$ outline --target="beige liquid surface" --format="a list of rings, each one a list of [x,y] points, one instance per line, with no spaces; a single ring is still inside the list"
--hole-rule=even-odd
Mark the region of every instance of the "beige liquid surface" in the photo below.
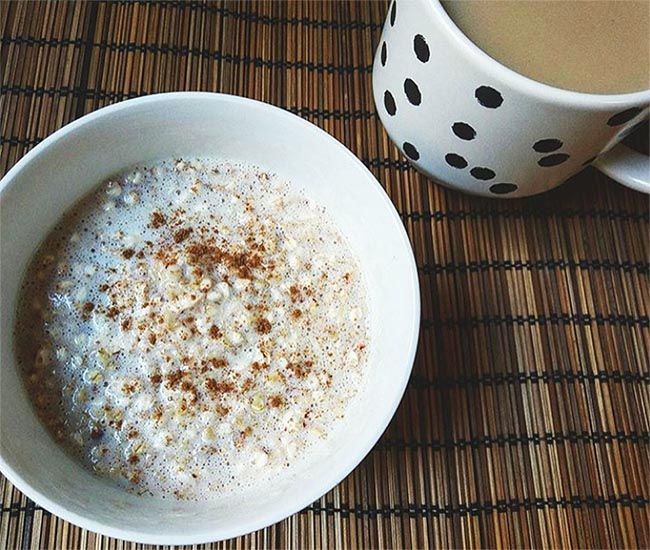
[[[535,80],[560,88],[596,94],[627,93],[650,88],[650,0],[461,0],[441,2],[447,12],[462,31],[479,47],[489,55],[508,67]]]

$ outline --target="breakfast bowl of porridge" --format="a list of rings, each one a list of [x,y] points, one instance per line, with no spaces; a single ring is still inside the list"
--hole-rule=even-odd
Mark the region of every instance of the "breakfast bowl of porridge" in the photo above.
[[[345,147],[312,124],[270,105],[232,96],[203,93],[171,93],[131,100],[96,111],[61,129],[25,156],[3,179],[0,188],[1,272],[0,469],[21,491],[52,512],[76,524],[107,535],[147,543],[180,544],[222,540],[272,524],[312,503],[347,475],[375,445],[399,405],[413,364],[419,324],[419,290],[412,250],[397,213],[376,179]]]

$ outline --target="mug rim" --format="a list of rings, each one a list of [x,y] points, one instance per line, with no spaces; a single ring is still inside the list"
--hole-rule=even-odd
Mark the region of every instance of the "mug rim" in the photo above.
[[[247,519],[238,526],[220,526],[217,521],[202,533],[149,534],[116,526],[104,517],[81,515],[33,486],[28,477],[24,476],[5,459],[2,447],[0,447],[0,470],[11,483],[28,497],[62,519],[97,533],[134,542],[150,544],[200,544],[220,541],[246,534],[271,525],[301,510],[336,486],[355,469],[374,447],[393,418],[403,398],[413,367],[418,346],[421,306],[417,268],[408,235],[392,202],[372,172],[340,141],[318,126],[288,111],[265,102],[230,94],[180,91],[148,95],[119,102],[94,110],[56,130],[22,157],[0,181],[0,206],[9,187],[20,183],[18,178],[27,165],[35,161],[56,143],[85,125],[102,124],[103,120],[120,111],[158,103],[205,99],[240,105],[290,120],[300,132],[312,132],[335,147],[338,155],[360,169],[363,176],[373,183],[368,192],[377,194],[382,208],[386,208],[394,224],[394,229],[399,235],[400,245],[405,251],[409,260],[407,269],[409,286],[403,293],[410,299],[409,324],[409,341],[404,343],[404,366],[395,374],[393,398],[374,416],[368,412],[368,418],[374,418],[364,437],[348,454],[340,468],[331,471],[329,475],[314,481],[312,485],[303,489],[301,498],[278,504],[274,510],[263,516]]]
[[[524,75],[506,66],[485,52],[478,46],[460,29],[442,6],[441,0],[419,0],[427,7],[432,10],[434,15],[440,22],[442,26],[462,49],[466,52],[468,56],[478,57],[481,62],[490,66],[498,79],[504,81],[509,85],[528,95],[576,107],[609,109],[636,104],[650,103],[650,88],[633,92],[613,94],[596,94],[564,89],[540,82]]]

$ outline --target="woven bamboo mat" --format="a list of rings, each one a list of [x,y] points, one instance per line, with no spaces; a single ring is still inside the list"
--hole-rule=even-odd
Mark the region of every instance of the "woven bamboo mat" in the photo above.
[[[647,197],[612,183],[590,167],[569,184],[542,197],[508,202],[472,198],[439,187],[411,169],[388,139],[376,115],[371,95],[371,64],[386,9],[386,2],[275,3],[11,2],[0,3],[2,88],[1,154],[3,173],[41,139],[71,120],[107,104],[148,93],[177,90],[207,90],[237,94],[273,103],[313,121],[347,145],[375,174],[398,208],[416,253],[422,292],[421,342],[411,382],[398,413],[376,448],[344,482],[302,512],[269,528],[214,547],[348,548],[457,547],[650,547],[650,443],[649,214]],[[29,501],[6,481],[1,480],[0,548],[140,548],[76,528]]]

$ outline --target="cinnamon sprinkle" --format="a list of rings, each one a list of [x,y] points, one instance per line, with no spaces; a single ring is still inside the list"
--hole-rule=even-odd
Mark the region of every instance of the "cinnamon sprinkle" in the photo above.
[[[263,334],[268,334],[271,330],[272,328],[271,324],[267,319],[263,318],[259,318],[256,322],[256,329],[258,333]]]
[[[288,363],[285,368],[291,372],[295,377],[299,378],[303,378],[307,375],[308,371],[313,365],[313,361],[306,361],[301,364],[295,363]]]
[[[166,375],[165,378],[166,381],[165,386],[170,389],[175,389],[178,385],[182,378],[185,376],[186,372],[179,369]]]
[[[151,215],[150,225],[155,229],[157,229],[166,223],[166,219],[165,218],[160,212],[156,211],[154,211]]]
[[[184,228],[175,232],[173,236],[173,239],[176,244],[180,243],[187,239],[192,232],[193,232],[193,228]]]
[[[222,358],[212,358],[208,360],[207,359],[207,363],[212,366],[213,370],[214,369],[224,368],[228,366],[228,363],[226,359]]]
[[[267,363],[254,361],[251,365],[251,368],[253,371],[258,372],[263,370],[268,369],[269,365]]]
[[[120,312],[120,310],[116,307],[112,306],[107,310],[106,315],[108,318],[112,319],[117,316]]]
[[[292,302],[294,303],[302,299],[301,291],[300,290],[296,285],[292,285],[289,289],[290,297]]]
[[[211,395],[215,398],[224,393],[228,393],[234,391],[234,385],[228,382],[218,382],[213,378],[207,378],[205,382],[206,388]]]
[[[276,454],[267,433],[284,430],[288,437],[281,445],[301,451],[300,434],[293,433],[295,413],[304,427],[328,431],[327,396],[314,400],[312,391],[333,386],[331,371],[343,368],[338,356],[348,352],[361,356],[365,346],[363,335],[354,333],[362,323],[338,327],[330,323],[330,308],[340,300],[356,304],[356,286],[357,278],[351,262],[338,262],[332,255],[331,274],[305,261],[307,248],[317,253],[311,236],[301,239],[302,229],[282,228],[283,218],[274,219],[274,208],[284,209],[283,201],[274,196],[268,204],[245,202],[249,182],[242,182],[246,190],[224,189],[226,214],[213,209],[206,198],[184,197],[187,211],[166,195],[160,211],[132,209],[134,217],[143,233],[137,241],[124,231],[97,238],[99,252],[103,245],[110,249],[117,268],[89,262],[80,268],[90,277],[98,270],[97,287],[88,286],[93,300],[97,288],[106,294],[97,303],[81,301],[73,313],[77,316],[101,313],[100,326],[107,336],[90,334],[90,353],[100,349],[99,360],[107,366],[86,386],[76,379],[65,388],[75,400],[80,383],[90,394],[86,407],[92,407],[105,387],[110,404],[101,423],[87,426],[91,439],[103,438],[97,454],[106,445],[119,447],[120,476],[149,484],[149,469],[158,458],[157,435],[169,447],[173,436],[178,439],[178,456],[187,442],[200,453],[218,453],[230,460],[234,444],[256,454]],[[339,244],[335,235],[329,236],[325,222],[316,237],[327,246]],[[285,408],[290,415],[291,427],[267,425],[282,417]],[[148,450],[145,455],[128,450],[141,437]],[[300,273],[289,268],[291,253],[301,258]],[[114,385],[130,398],[113,401]],[[56,355],[85,353],[69,346]],[[306,359],[323,350],[318,365]],[[203,184],[218,194],[219,182]],[[306,406],[314,411],[311,417],[301,418]],[[195,465],[187,466],[185,474],[195,476]],[[227,201],[230,196],[240,200],[232,207]],[[322,257],[325,266],[330,262],[325,248]],[[204,431],[200,433],[186,429],[194,425]],[[124,180],[125,193],[129,191],[129,178]],[[214,424],[213,414],[223,418]],[[244,204],[248,214],[240,216]],[[259,416],[249,415],[248,407]]]
[[[190,394],[191,403],[195,403],[198,399],[198,393],[196,387],[192,382],[186,380],[181,383],[181,390]]]
[[[269,398],[268,402],[271,407],[276,408],[280,407],[284,404],[284,400],[281,396],[277,395],[274,395]]]
[[[215,408],[216,411],[218,415],[223,417],[224,416],[228,413],[230,409],[220,404],[218,404]]]

